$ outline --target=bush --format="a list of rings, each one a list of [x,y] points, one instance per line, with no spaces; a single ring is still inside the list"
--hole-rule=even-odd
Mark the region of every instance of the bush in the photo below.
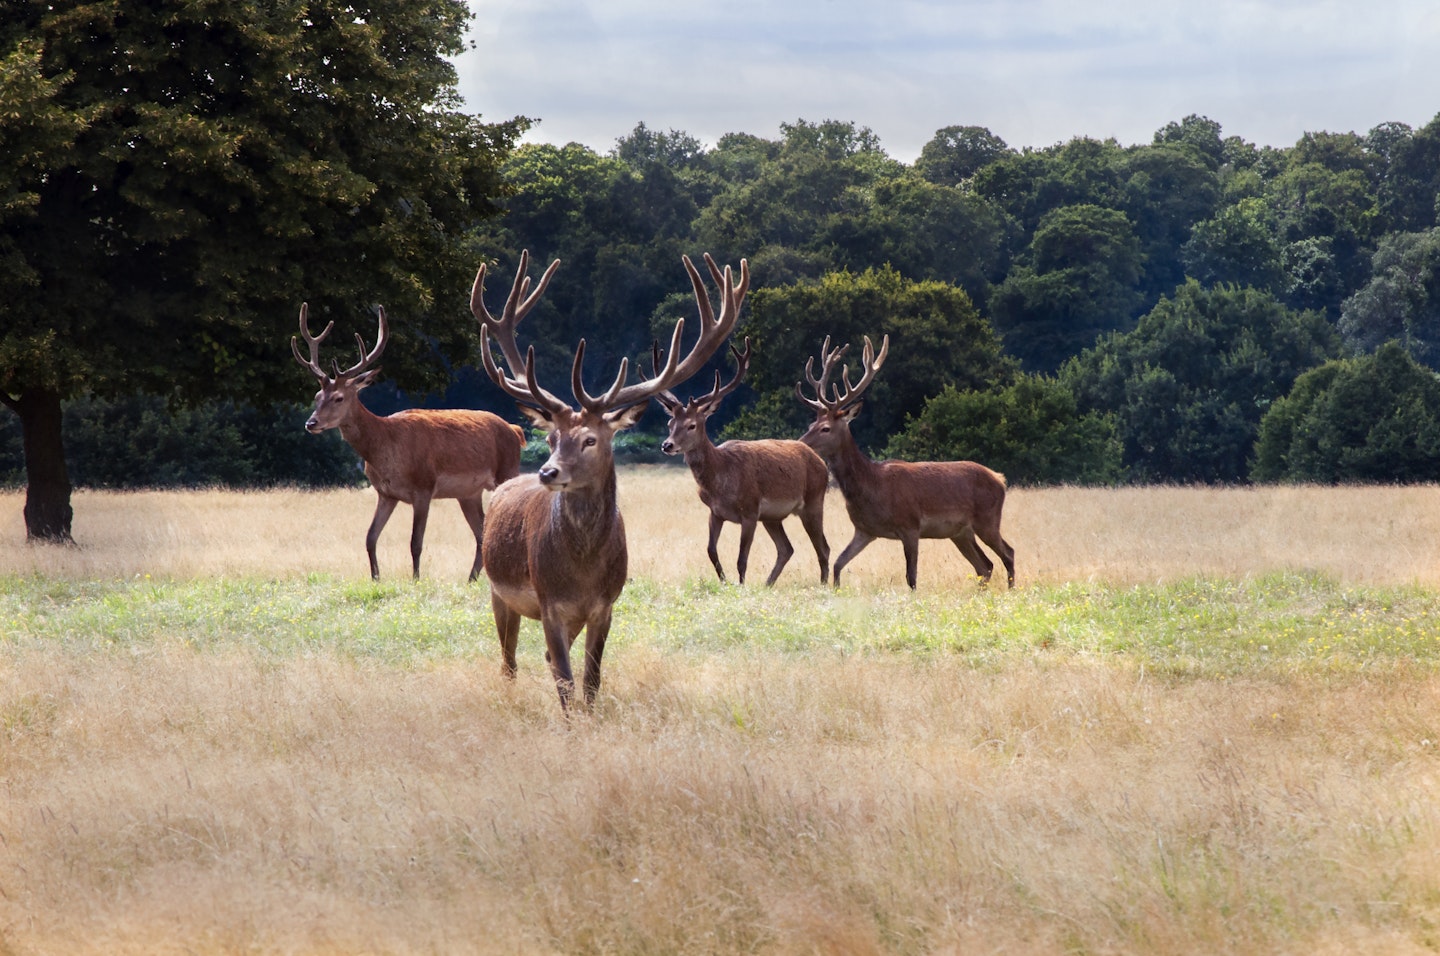
[[[986,391],[964,391],[949,387],[928,401],[919,415],[911,418],[885,449],[887,456],[915,461],[973,459],[1003,473],[1012,484],[1023,485],[1116,483],[1121,473],[1121,447],[1112,417],[1096,413],[1080,414],[1072,392],[1052,377],[1024,375],[1008,388]]]
[[[1332,483],[1353,482],[1413,483],[1440,480],[1440,378],[1412,358],[1397,342],[1389,342],[1370,356],[1329,362],[1299,377],[1289,395],[1274,404],[1261,423],[1251,475],[1253,480]]]

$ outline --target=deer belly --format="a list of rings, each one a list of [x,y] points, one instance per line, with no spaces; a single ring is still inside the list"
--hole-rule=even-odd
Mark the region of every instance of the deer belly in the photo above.
[[[487,474],[471,473],[463,475],[442,475],[437,478],[434,493],[434,498],[454,498],[458,499],[479,498],[484,490],[494,487],[495,483],[492,476]]]
[[[538,620],[542,617],[538,597],[535,590],[527,583],[520,585],[509,584],[491,579],[490,586],[492,595],[499,598],[509,608],[525,617]]]
[[[921,538],[952,538],[970,529],[970,523],[961,518],[941,516],[934,516],[921,519],[919,534]]]
[[[763,520],[784,518],[795,513],[802,504],[802,500],[797,498],[762,498],[760,503],[759,518]]]

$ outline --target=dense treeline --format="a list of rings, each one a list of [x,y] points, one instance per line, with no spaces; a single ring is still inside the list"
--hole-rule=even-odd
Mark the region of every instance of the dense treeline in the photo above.
[[[578,339],[586,338],[588,368],[604,370],[626,355],[646,366],[655,333],[695,309],[679,256],[707,250],[722,262],[750,259],[754,287],[739,334],[751,336],[756,354],[745,386],[723,411],[726,437],[794,436],[806,420],[792,388],[827,334],[844,343],[889,335],[892,355],[868,399],[858,438],[875,452],[913,458],[975,458],[1007,473],[1014,483],[1295,480],[1429,480],[1440,476],[1432,391],[1440,353],[1440,116],[1420,129],[1384,122],[1365,134],[1310,132],[1289,148],[1261,147],[1228,135],[1210,118],[1191,116],[1168,124],[1139,146],[1081,137],[1046,148],[1013,149],[987,129],[958,125],[939,130],[912,165],[891,158],[871,130],[843,121],[784,123],[777,139],[732,132],[709,148],[683,131],[637,127],[604,154],[578,144],[513,146],[523,120],[486,134],[487,166],[464,172],[471,225],[443,241],[443,265],[405,292],[404,269],[433,251],[420,245],[392,264],[372,295],[393,300],[402,383],[432,389],[428,403],[488,408],[510,416],[509,403],[472,369],[474,329],[462,313],[461,256],[493,261],[491,292],[508,288],[519,250],[563,265],[524,330],[544,369],[566,368]],[[132,484],[351,481],[356,470],[328,463],[339,448],[298,432],[284,415],[253,413],[248,433],[232,420],[238,406],[213,403],[165,418],[196,391],[189,383],[157,404],[139,405],[117,388],[67,404],[71,455],[87,455],[84,422],[106,419],[129,437],[100,456],[126,462]],[[272,319],[274,348],[217,357],[241,373],[261,361],[284,366],[288,320]],[[369,318],[351,307],[365,292],[347,287],[329,307],[343,330],[370,333]],[[0,481],[23,481],[14,422],[0,422]],[[196,428],[220,442],[213,468],[200,467]],[[303,291],[306,257],[286,269],[290,297]],[[106,486],[119,480],[84,464],[75,481]],[[298,401],[310,391],[301,374],[288,369]],[[404,397],[392,388],[366,397],[394,405]],[[267,399],[279,397],[273,369],[265,375]],[[197,461],[165,462],[165,446]],[[1400,458],[1395,453],[1407,428],[1416,433]],[[127,311],[112,321],[153,326]],[[1333,412],[1343,389],[1346,421]]]

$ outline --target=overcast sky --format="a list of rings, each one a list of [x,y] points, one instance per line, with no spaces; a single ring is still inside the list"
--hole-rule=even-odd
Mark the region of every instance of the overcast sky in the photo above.
[[[1220,122],[1224,132],[1261,145],[1290,146],[1306,131],[1363,132],[1386,120],[1421,126],[1440,112],[1440,3],[1435,0],[1115,0],[1096,4],[1076,0],[740,0],[700,3],[689,0],[469,0],[477,16],[470,34],[477,46],[458,61],[460,88],[469,109],[492,121],[522,115],[540,120],[526,141],[555,143],[580,142],[603,154],[641,121],[654,130],[682,129],[710,146],[727,131],[777,138],[782,122],[845,120],[873,129],[891,157],[910,163],[939,128],[952,125],[985,126],[1013,147],[1050,145],[1076,136],[1113,137],[1125,144],[1148,142],[1159,127],[1194,112]]]

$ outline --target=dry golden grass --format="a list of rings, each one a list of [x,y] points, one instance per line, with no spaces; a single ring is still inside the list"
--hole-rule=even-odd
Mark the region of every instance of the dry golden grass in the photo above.
[[[1440,678],[1425,660],[1349,670],[1165,680],[1121,660],[1018,652],[980,669],[950,654],[786,652],[774,647],[691,654],[617,640],[597,713],[563,722],[528,624],[518,682],[501,680],[491,633],[475,634],[476,655],[394,663],[325,652],[277,654],[248,649],[243,632],[202,649],[165,632],[115,642],[8,640],[0,607],[0,954],[363,953],[1422,953],[1440,949]],[[1313,569],[1362,585],[1440,584],[1437,489],[1015,490],[1005,520],[1023,585],[1082,579],[1129,583]],[[363,492],[77,494],[75,548],[24,547],[19,495],[0,496],[0,573],[63,579],[258,577],[291,579],[301,593],[311,571],[364,582],[363,537],[374,499]],[[685,471],[649,467],[620,475],[635,576],[705,599],[682,582],[708,579],[703,512]],[[433,509],[424,576],[463,582],[474,545],[452,501]],[[877,541],[851,568],[856,604],[907,602],[898,544]],[[817,589],[812,553],[797,528],[795,556],[769,606],[798,610]],[[922,551],[920,590],[974,597],[949,544]],[[400,509],[382,544],[382,572],[408,590],[408,510]],[[836,494],[828,524],[836,553],[850,532]],[[762,533],[750,563],[758,580],[773,557]],[[733,567],[733,528],[721,548]]]
[[[1237,578],[1288,570],[1320,572],[1356,584],[1440,583],[1440,489],[1435,486],[1326,488],[1307,487],[1228,488],[1012,489],[1007,501],[1003,533],[1016,549],[1018,582],[1105,581],[1165,581],[1201,575]],[[126,577],[142,574],[173,577],[248,574],[284,576],[316,572],[355,576],[365,573],[364,537],[374,508],[373,491],[255,492],[77,492],[74,500],[77,549],[24,548],[23,494],[0,492],[0,573]],[[713,574],[704,550],[707,515],[686,469],[646,465],[621,470],[620,497],[629,530],[631,575],[671,583]],[[474,540],[453,501],[439,501],[432,509],[421,573],[447,580],[464,579],[474,556]],[[862,589],[903,587],[903,560],[898,542],[876,541],[846,569],[847,583]],[[947,541],[923,541],[919,573],[921,589],[948,588],[971,570]],[[406,576],[411,511],[402,505],[381,537],[379,559],[384,577]],[[819,568],[797,521],[786,523],[796,552],[780,583],[808,587]],[[836,557],[852,532],[837,488],[827,496],[826,534]],[[774,561],[774,549],[764,531],[756,535],[749,568],[761,581]],[[728,575],[733,575],[739,528],[728,524],[719,545]]]

